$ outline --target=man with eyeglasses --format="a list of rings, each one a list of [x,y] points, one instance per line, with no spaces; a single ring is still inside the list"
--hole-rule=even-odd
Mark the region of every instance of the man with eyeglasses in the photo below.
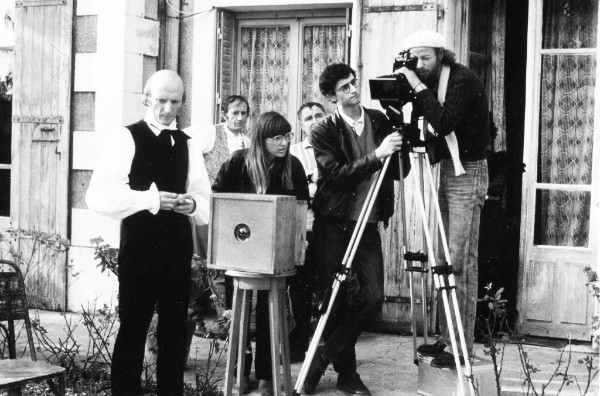
[[[357,372],[355,345],[358,338],[382,307],[384,274],[382,248],[377,224],[380,220],[386,225],[394,209],[394,191],[393,178],[399,178],[398,155],[391,155],[403,149],[403,137],[394,131],[391,124],[384,114],[379,111],[362,107],[359,90],[359,82],[353,69],[347,65],[339,63],[327,66],[320,76],[319,85],[322,94],[337,105],[336,110],[313,128],[311,138],[319,173],[317,188],[312,206],[315,216],[313,227],[317,260],[317,286],[323,295],[329,290],[341,263],[371,185],[387,157],[392,156],[393,161],[389,166],[360,241],[352,265],[351,274],[341,288],[324,331],[325,345],[317,349],[306,378],[303,391],[308,394],[313,394],[330,361],[338,374],[337,388],[348,395],[370,395],[370,391],[361,380]],[[406,174],[410,166],[405,162]]]
[[[291,363],[304,361],[305,353],[309,345],[309,340],[312,333],[311,312],[314,289],[316,266],[312,228],[314,219],[313,209],[309,209],[307,216],[307,233],[306,238],[308,245],[305,255],[305,261],[303,266],[297,268],[297,274],[288,279],[290,297],[295,326],[289,334],[290,356]],[[312,127],[325,117],[326,111],[321,103],[313,102],[308,102],[299,107],[297,114],[304,140],[290,146],[290,153],[299,159],[305,170],[308,182],[309,191],[311,202],[314,197],[318,175],[317,167],[313,149],[310,140]]]

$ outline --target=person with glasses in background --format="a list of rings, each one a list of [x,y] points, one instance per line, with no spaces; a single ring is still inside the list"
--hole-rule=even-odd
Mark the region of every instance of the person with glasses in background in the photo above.
[[[288,287],[295,326],[290,332],[289,336],[290,354],[290,361],[294,363],[303,361],[309,345],[309,340],[313,330],[311,320],[316,268],[314,253],[312,228],[314,217],[313,210],[309,210],[307,216],[307,231],[306,240],[308,244],[305,255],[304,265],[297,268],[297,273],[288,279]],[[303,141],[291,145],[290,150],[291,154],[298,158],[303,165],[308,181],[309,194],[311,201],[314,196],[318,174],[314,152],[310,140],[312,127],[326,116],[326,111],[321,103],[313,102],[308,102],[299,107],[297,114],[303,136]]]
[[[251,141],[250,148],[236,151],[222,166],[219,171],[212,187],[212,192],[244,193],[294,196],[298,199],[308,201],[309,197],[308,185],[303,167],[299,160],[290,154],[289,150],[290,142],[293,137],[291,126],[283,116],[276,112],[266,112],[256,119],[251,128]],[[262,395],[273,395],[272,374],[272,360],[270,352],[270,336],[268,306],[268,291],[259,291],[257,295],[256,320],[256,340],[255,377],[259,382],[259,390]],[[232,289],[228,282],[227,290],[228,300],[232,293]]]
[[[371,395],[369,391],[360,378],[357,369],[355,346],[358,338],[381,309],[383,301],[384,273],[382,247],[377,222],[382,221],[386,225],[394,209],[394,187],[393,178],[399,179],[398,156],[394,154],[403,148],[403,139],[382,112],[362,107],[359,89],[359,82],[353,69],[345,64],[339,63],[327,66],[319,77],[319,87],[323,95],[338,106],[336,110],[312,128],[311,141],[315,154],[319,175],[312,207],[315,215],[313,229],[317,262],[317,287],[324,297],[330,289],[342,261],[371,185],[376,179],[378,171],[382,169],[385,158],[392,157],[353,260],[350,277],[342,284],[323,334],[325,341],[324,346],[318,347],[309,369],[304,386],[304,393],[313,394],[330,361],[338,375],[336,388],[349,395]],[[405,177],[409,170],[408,155],[404,155]]]

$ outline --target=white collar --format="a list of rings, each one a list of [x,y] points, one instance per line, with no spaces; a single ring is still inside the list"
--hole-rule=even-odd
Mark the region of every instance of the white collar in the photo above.
[[[149,126],[152,131],[158,136],[162,130],[167,129],[177,130],[177,123],[175,119],[170,125],[166,126],[162,124],[156,119],[152,110],[150,107],[148,107],[144,120]]]
[[[223,122],[224,129],[226,132],[227,133],[233,135],[233,136],[241,138],[245,136],[244,131],[241,131],[237,133],[233,132],[228,126],[227,122],[225,122],[224,124]]]
[[[306,149],[307,148],[312,147],[312,144],[310,143],[308,138],[304,139],[301,143],[302,147]]]
[[[342,108],[338,103],[337,110],[342,119],[352,127],[354,128],[356,124],[360,124],[361,122],[364,126],[364,110],[362,106],[360,106],[361,112],[359,119],[355,121],[355,120],[348,116],[342,111]]]

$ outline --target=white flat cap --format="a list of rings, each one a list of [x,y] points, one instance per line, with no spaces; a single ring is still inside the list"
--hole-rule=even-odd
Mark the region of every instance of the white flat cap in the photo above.
[[[446,42],[443,36],[438,33],[434,31],[428,30],[420,30],[406,37],[403,43],[402,50],[409,51],[411,48],[420,47],[445,48]]]

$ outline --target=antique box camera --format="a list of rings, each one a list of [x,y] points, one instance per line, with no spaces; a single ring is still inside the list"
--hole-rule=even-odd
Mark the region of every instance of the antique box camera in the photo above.
[[[252,273],[274,275],[289,272],[297,265],[303,265],[306,240],[306,225],[307,203],[290,196],[234,193],[215,193],[211,195],[208,248],[208,268],[242,271]]]

